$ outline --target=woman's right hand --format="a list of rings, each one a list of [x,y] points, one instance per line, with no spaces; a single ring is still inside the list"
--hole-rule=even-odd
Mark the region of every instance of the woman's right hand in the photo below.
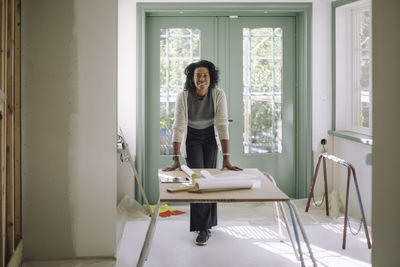
[[[173,164],[169,167],[167,167],[161,170],[164,171],[173,171],[177,169],[181,170],[181,166],[180,164],[179,157],[178,159],[174,159],[174,160]]]

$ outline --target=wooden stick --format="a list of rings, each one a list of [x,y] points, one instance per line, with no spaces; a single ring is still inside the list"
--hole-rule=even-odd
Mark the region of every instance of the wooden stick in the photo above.
[[[306,207],[305,212],[308,212],[310,204],[311,199],[313,195],[314,188],[318,174],[318,172],[322,156],[323,155],[320,155],[318,161],[314,174],[312,185],[310,189],[310,190]]]
[[[4,97],[2,105],[1,122],[1,186],[0,217],[1,215],[0,233],[1,237],[0,244],[0,266],[5,266],[6,264],[5,256],[6,240],[6,231],[5,233],[6,225],[6,181],[7,175],[5,166],[7,161],[6,156],[6,112],[7,107],[6,96],[6,58],[5,54],[6,46],[6,21],[7,15],[6,11],[7,5],[6,1],[1,1],[0,23],[1,33],[1,54],[0,75],[1,81],[0,86]]]
[[[323,157],[323,163],[324,179],[325,196],[326,210],[326,216],[329,216],[329,210],[328,193],[328,185],[327,176],[326,163],[326,159],[327,158]]]
[[[15,212],[15,245],[19,244],[22,237],[21,208],[21,107],[20,103],[21,99],[21,51],[21,0],[15,0],[15,23],[14,27],[15,31],[15,49],[14,53],[15,55],[14,59],[15,65],[14,63],[15,80],[14,84],[15,96],[15,113],[14,111],[15,119],[15,141],[15,157],[14,161],[15,175],[15,206],[14,204]]]
[[[0,188],[1,192],[0,205],[0,215],[1,219],[0,224],[0,266],[5,266],[5,222],[6,218],[5,216],[6,188],[6,174],[5,170],[6,160],[6,143],[5,139],[6,133],[6,97],[4,71],[5,73],[5,52],[4,54],[5,46],[5,22],[5,1],[1,1],[0,20],[1,38],[0,49],[1,53],[0,74],[0,85],[3,99],[0,99],[1,103],[1,112],[0,116],[1,122],[0,144],[1,150],[0,154],[1,162],[1,170],[0,177],[1,181]]]
[[[345,208],[344,221],[344,227],[343,236],[342,249],[345,249],[346,245],[346,238],[347,228],[348,212],[349,188],[350,180],[351,170],[349,166],[348,169],[347,181],[346,192]]]
[[[130,165],[134,173],[135,178],[137,182],[142,195],[145,201],[146,206],[145,207],[145,208],[150,216],[154,215],[153,214],[150,207],[149,203],[143,188],[133,160],[129,151],[128,145],[123,148],[126,150],[128,157]],[[124,143],[127,144],[126,142],[123,134],[121,128],[119,128],[119,134],[121,137]]]
[[[7,98],[6,117],[6,173],[6,236],[5,259],[7,263],[14,252],[15,245],[14,242],[14,227],[15,223],[14,218],[14,180],[15,176],[14,167],[14,148],[15,150],[14,141],[14,112],[15,108],[14,101],[14,45],[14,0],[7,0],[6,37],[6,70],[6,94]]]

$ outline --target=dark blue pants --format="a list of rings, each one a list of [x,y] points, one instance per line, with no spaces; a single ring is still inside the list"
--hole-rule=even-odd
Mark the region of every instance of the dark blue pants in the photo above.
[[[200,130],[188,127],[186,142],[186,149],[187,155],[186,162],[189,168],[216,168],[218,147],[217,146],[215,138],[214,127],[212,126]],[[211,229],[211,227],[217,225],[217,203],[190,203],[190,231],[197,231]]]

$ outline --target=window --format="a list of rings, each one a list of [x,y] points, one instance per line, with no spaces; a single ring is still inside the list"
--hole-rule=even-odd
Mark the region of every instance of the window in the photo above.
[[[371,115],[371,78],[371,60],[370,18],[370,12],[368,7],[354,10],[352,15],[354,28],[353,41],[353,48],[354,52],[353,59],[354,72],[353,77],[353,83],[354,93],[353,95],[355,112],[352,113],[355,115],[353,122],[355,129],[360,129],[365,128],[365,130],[370,129]]]
[[[244,121],[244,153],[281,153],[282,149],[282,125],[281,102],[282,72],[282,28],[243,28],[243,81]]]
[[[338,7],[336,9],[335,26],[335,48],[336,56],[335,60],[336,66],[335,88],[336,96],[336,131],[345,130],[370,135],[372,131],[372,103],[371,60],[371,6],[370,1],[356,1],[356,2]]]

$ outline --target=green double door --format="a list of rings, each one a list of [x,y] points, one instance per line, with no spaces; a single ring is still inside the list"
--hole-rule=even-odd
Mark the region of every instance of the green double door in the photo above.
[[[219,87],[225,91],[228,103],[231,163],[244,168],[257,168],[274,176],[280,188],[290,196],[295,196],[295,124],[295,75],[296,71],[295,56],[295,17],[147,17],[146,22],[146,86],[145,90],[146,122],[144,186],[147,194],[151,202],[156,202],[158,194],[157,170],[172,164],[172,127],[176,94],[182,90],[185,81],[184,68],[192,62],[204,59],[212,61],[219,70],[220,78]],[[181,158],[181,164],[185,164],[185,159]],[[220,156],[217,165],[221,166]]]

